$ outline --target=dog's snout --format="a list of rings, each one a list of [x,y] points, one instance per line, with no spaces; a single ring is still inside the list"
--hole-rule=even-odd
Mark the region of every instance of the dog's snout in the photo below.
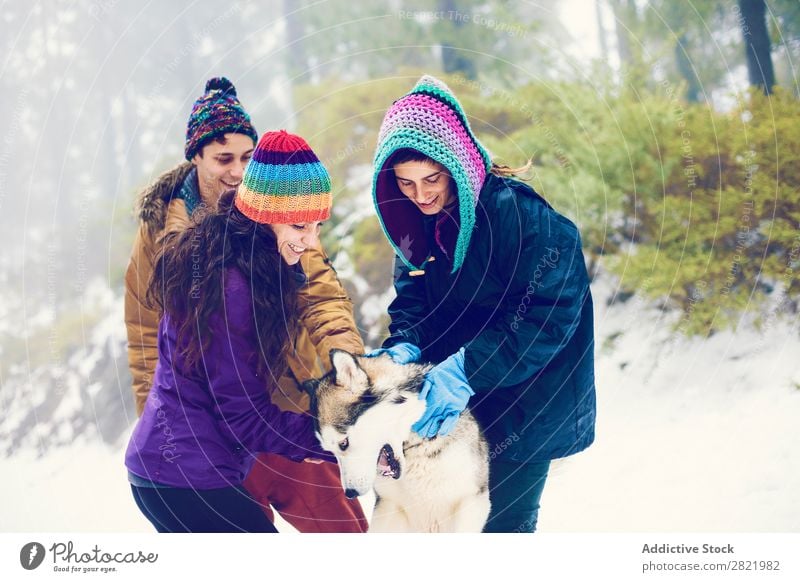
[[[352,499],[356,497],[358,497],[359,493],[356,489],[348,488],[346,489],[345,490],[345,495],[348,499]]]

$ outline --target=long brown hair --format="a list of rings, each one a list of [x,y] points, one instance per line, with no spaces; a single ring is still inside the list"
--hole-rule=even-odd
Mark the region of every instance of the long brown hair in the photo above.
[[[527,163],[522,166],[514,168],[507,165],[502,165],[498,164],[493,161],[490,170],[491,173],[499,177],[511,177],[525,181],[529,180],[531,178],[524,176],[529,172],[533,165],[533,160],[531,157]]]
[[[257,343],[258,360],[257,365],[258,374],[265,378],[269,374],[275,382],[287,369],[286,357],[298,324],[297,292],[298,285],[295,271],[285,263],[278,251],[276,236],[270,227],[250,220],[233,205],[235,191],[231,190],[220,197],[217,211],[204,214],[191,228],[165,236],[161,244],[161,251],[156,260],[147,295],[148,304],[170,314],[177,326],[178,351],[186,357],[189,368],[198,373],[202,372],[201,354],[209,345],[208,323],[213,313],[224,315],[223,302],[224,294],[222,274],[227,267],[236,267],[251,284],[255,337],[249,339]]]

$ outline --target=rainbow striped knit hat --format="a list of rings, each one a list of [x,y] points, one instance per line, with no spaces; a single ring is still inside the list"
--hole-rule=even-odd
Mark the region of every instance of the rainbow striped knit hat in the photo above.
[[[238,133],[250,136],[255,143],[258,139],[258,134],[252,124],[249,116],[238,99],[234,85],[226,77],[215,77],[207,81],[204,94],[195,101],[189,119],[187,126],[185,149],[185,157],[187,161],[191,161],[207,142],[216,137],[229,133]]]
[[[393,103],[384,118],[380,129],[374,161],[373,199],[384,232],[400,258],[410,269],[420,269],[429,257],[430,253],[421,215],[413,203],[399,192],[390,163],[392,154],[402,149],[414,149],[446,167],[457,186],[459,206],[458,216],[460,224],[452,255],[453,273],[460,268],[464,261],[475,223],[475,209],[480,191],[491,165],[491,159],[487,151],[473,134],[461,105],[446,84],[430,75],[421,78],[410,92]]]
[[[245,169],[242,181],[236,193],[234,204],[244,214],[253,221],[271,224],[294,224],[327,220],[330,216],[332,203],[331,185],[328,172],[303,138],[281,130],[266,133],[260,138],[252,157]]]

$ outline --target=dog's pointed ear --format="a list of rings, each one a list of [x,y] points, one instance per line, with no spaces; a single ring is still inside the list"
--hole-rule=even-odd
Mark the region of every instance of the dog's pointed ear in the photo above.
[[[318,379],[309,379],[311,380],[304,381],[301,385],[302,389],[313,398],[316,394],[317,389],[320,383]]]
[[[367,374],[359,365],[355,357],[348,352],[342,350],[334,349],[330,353],[332,368],[336,383],[351,390],[358,388],[366,388],[369,384]]]

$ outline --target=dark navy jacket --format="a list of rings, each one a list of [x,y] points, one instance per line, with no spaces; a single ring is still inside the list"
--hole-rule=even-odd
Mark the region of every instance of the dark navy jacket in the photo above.
[[[438,363],[465,345],[465,369],[474,394],[468,405],[489,439],[491,455],[498,460],[529,462],[558,458],[577,453],[593,443],[595,420],[594,343],[592,298],[577,226],[556,211],[524,182],[489,175],[484,183],[476,209],[476,224],[464,265],[455,274],[441,244],[442,230],[434,237],[437,218],[424,218],[432,252],[422,271],[411,271],[401,260],[395,260],[395,285],[397,297],[389,307],[391,334],[384,347],[406,341],[421,347],[424,360]]]

